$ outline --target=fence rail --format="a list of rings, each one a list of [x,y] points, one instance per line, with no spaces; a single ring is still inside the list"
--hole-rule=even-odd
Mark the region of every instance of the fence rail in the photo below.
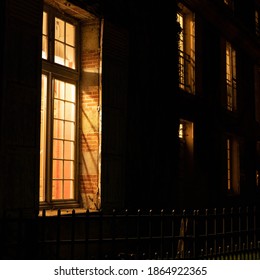
[[[162,210],[158,212],[151,210],[139,210],[133,213],[127,210],[108,213],[102,211],[95,213],[86,212],[82,214],[76,214],[74,210],[68,215],[61,215],[61,211],[57,209],[57,215],[48,217],[43,209],[43,215],[31,219],[25,218],[22,214],[17,217],[4,217],[1,221],[0,227],[1,241],[1,258],[29,258],[33,257],[39,259],[260,259],[260,240],[259,213],[257,207],[187,210],[179,211],[174,210],[170,211]]]

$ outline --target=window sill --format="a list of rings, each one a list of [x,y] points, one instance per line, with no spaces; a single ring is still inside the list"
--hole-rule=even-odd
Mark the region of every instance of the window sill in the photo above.
[[[87,210],[88,209],[82,208],[77,208],[73,209],[60,209],[60,215],[72,215],[72,212],[74,209],[75,213],[76,214],[86,214]],[[58,209],[52,209],[50,210],[45,210],[45,216],[58,216]],[[95,213],[100,212],[97,210],[89,210],[89,213]],[[39,210],[39,212],[38,216],[43,216],[43,210]]]

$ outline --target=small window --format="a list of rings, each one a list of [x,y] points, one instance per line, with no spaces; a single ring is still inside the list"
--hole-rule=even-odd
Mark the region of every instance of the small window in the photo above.
[[[179,126],[178,136],[180,140],[181,139],[184,140],[188,138],[193,139],[193,123],[189,121],[182,119],[180,119]]]
[[[184,188],[188,186],[189,184],[188,182],[190,178],[192,178],[193,174],[194,146],[194,141],[193,122],[184,119],[180,119],[179,124],[179,129],[178,133],[179,141],[179,171],[178,169],[179,175],[179,181],[180,185]]]
[[[193,94],[195,93],[195,15],[188,9],[184,5],[179,5],[179,10],[177,14],[177,22],[180,28],[178,29],[180,30],[178,40],[178,47],[179,53],[178,64],[179,82],[179,86],[181,89]]]
[[[236,52],[232,46],[229,42],[226,42],[226,106],[229,111],[236,111],[237,107],[237,87],[236,68]]]
[[[70,68],[75,69],[75,26],[59,18],[55,17],[55,51],[54,62],[65,66]]]

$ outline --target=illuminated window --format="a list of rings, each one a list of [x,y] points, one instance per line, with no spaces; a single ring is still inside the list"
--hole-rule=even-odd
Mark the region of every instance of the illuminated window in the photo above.
[[[61,0],[59,10],[56,4],[50,1],[48,6],[44,4],[42,36],[42,79],[40,143],[40,165],[39,192],[40,208],[70,208],[83,207],[87,209],[96,210],[100,209],[100,182],[101,150],[100,146],[101,128],[101,101],[100,78],[93,79],[93,73],[100,75],[101,57],[102,24],[99,18],[80,8],[71,4],[71,16],[61,10],[67,7]],[[84,23],[78,21],[77,18],[84,19]],[[91,86],[88,85],[91,78]],[[91,44],[85,43],[91,41]]]
[[[184,139],[182,140],[189,139],[193,139],[193,123],[189,121],[182,119],[180,119],[179,124],[179,128],[178,135],[179,139]]]
[[[181,123],[179,125],[179,138],[182,139],[184,138],[184,125],[185,124]]]
[[[191,178],[193,173],[193,158],[194,151],[193,153],[194,148],[193,129],[193,122],[184,119],[180,119],[179,122],[179,132],[178,130],[179,144],[179,182],[183,187],[187,182],[187,178]]]
[[[226,139],[226,149],[227,169],[227,189],[228,193],[235,194],[239,194],[240,190],[240,171],[239,150],[239,143],[237,139],[230,137]]]
[[[54,62],[66,66],[70,68],[75,69],[75,26],[59,18],[55,17],[55,53]]]
[[[72,23],[62,19],[58,17],[54,17],[54,25],[50,24],[51,20],[49,19],[50,15],[44,11],[43,13],[42,36],[42,58],[47,59],[61,65],[74,69],[76,68],[76,26]],[[48,49],[54,50],[54,57],[48,57]],[[54,38],[48,35],[48,28],[54,31],[49,34],[54,34]]]
[[[179,52],[178,63],[179,83],[179,87],[184,90],[190,93],[195,94],[195,15],[188,9],[184,5],[179,5],[179,10],[177,14],[177,23],[179,24],[180,30],[178,40],[178,48]]]
[[[78,75],[76,71],[72,76],[72,72],[76,67],[75,47],[76,35],[76,26],[71,19],[57,17],[55,12],[49,7],[43,14],[42,41],[42,56],[43,60],[42,67],[41,113],[40,154],[40,185],[39,196],[40,202],[51,206],[56,201],[76,201],[77,182],[76,177],[77,148],[76,137],[77,133],[76,129],[77,125],[77,91]],[[55,62],[61,66],[54,67]],[[62,67],[62,76],[60,73]],[[65,66],[69,70],[64,69]],[[50,35],[48,33],[49,29]]]
[[[40,200],[43,201],[46,199],[57,200],[74,199],[75,181],[75,162],[76,132],[76,88],[75,84],[70,83],[54,78],[50,80],[47,75],[42,74],[42,79],[41,129],[40,180]],[[51,190],[46,190],[46,183],[52,186]],[[52,105],[47,114],[48,103],[52,103]],[[47,169],[49,174],[49,179],[46,181]],[[52,121],[47,122],[48,116]],[[46,158],[48,154],[50,158]]]
[[[48,57],[48,23],[47,25],[48,21],[48,17],[46,12],[43,12],[43,16],[42,33],[42,57],[43,59],[47,59]]]
[[[235,111],[237,108],[237,89],[236,68],[236,52],[233,48],[229,42],[226,42],[226,94],[227,98],[226,99],[226,103],[227,109],[231,111]]]

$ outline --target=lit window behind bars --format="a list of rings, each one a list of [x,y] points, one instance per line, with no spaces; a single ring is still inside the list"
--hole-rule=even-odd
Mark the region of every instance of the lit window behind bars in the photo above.
[[[235,111],[237,106],[237,102],[236,100],[237,94],[236,75],[236,51],[234,50],[229,42],[226,42],[226,79],[227,103],[227,109],[231,111]]]
[[[185,7],[181,7],[179,12],[177,14],[177,22],[179,25],[180,29],[178,41],[178,46],[179,54],[178,63],[179,83],[179,87],[184,90],[190,93],[195,94],[195,17],[193,13]]]

